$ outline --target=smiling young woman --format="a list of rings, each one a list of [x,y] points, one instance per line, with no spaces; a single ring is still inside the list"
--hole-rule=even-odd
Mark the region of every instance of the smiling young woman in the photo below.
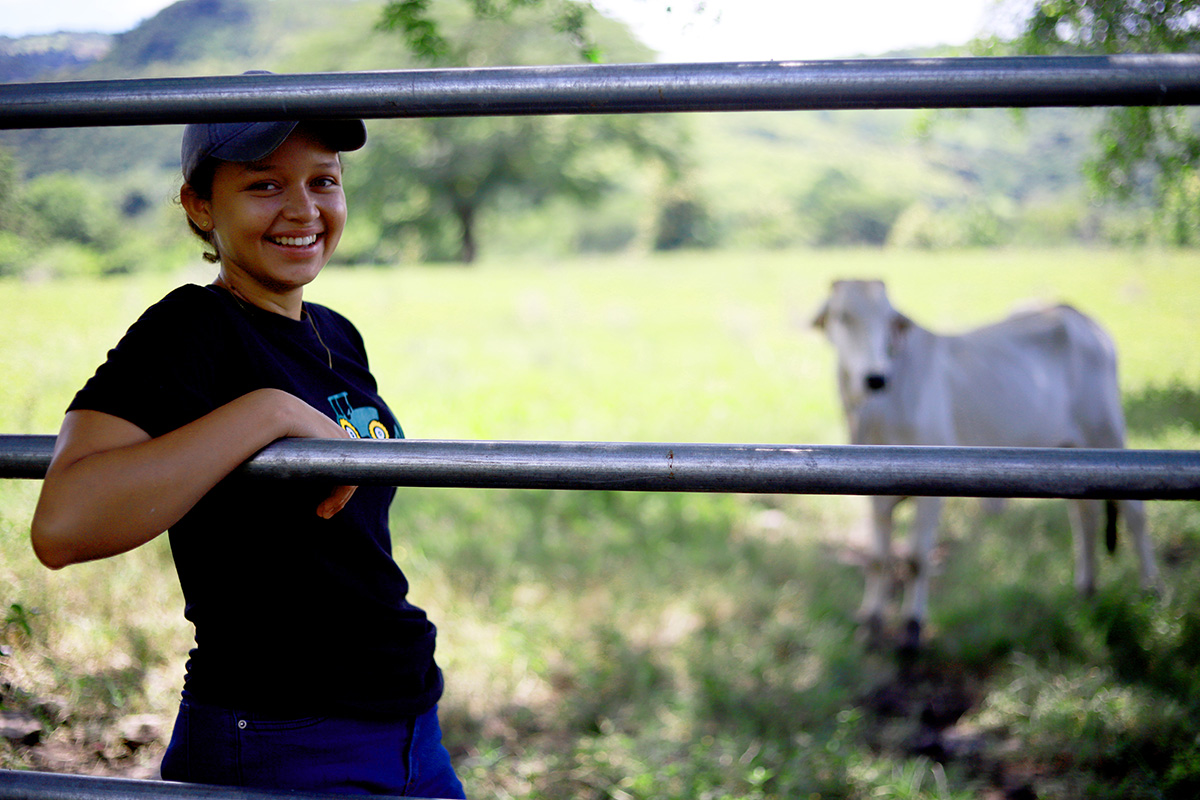
[[[181,191],[181,199],[191,221],[202,230],[211,232],[212,243],[220,255],[219,284],[256,305],[299,319],[303,287],[316,278],[335,250],[345,225],[346,211],[339,154],[302,127],[264,159],[247,163],[222,161],[213,169],[210,187],[203,194],[189,183]]]
[[[441,740],[437,711],[444,681],[434,658],[436,627],[407,599],[408,582],[392,558],[388,511],[394,488],[320,485],[308,482],[249,483],[225,478],[245,459],[278,438],[402,438],[403,431],[378,391],[359,332],[341,314],[303,300],[303,289],[320,274],[337,245],[346,221],[340,152],[362,148],[367,134],[360,119],[312,123],[290,121],[188,125],[183,140],[181,201],[191,227],[209,246],[219,272],[210,286],[182,285],[149,309],[136,321],[68,407],[31,527],[32,544],[39,558],[52,568],[124,553],[167,531],[196,644],[188,661],[179,713],[161,773],[170,780],[264,788],[453,798],[464,796]]]

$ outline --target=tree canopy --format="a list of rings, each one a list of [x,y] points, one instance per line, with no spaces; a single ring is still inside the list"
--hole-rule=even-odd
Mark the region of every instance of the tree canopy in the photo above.
[[[7,230],[13,230],[16,226],[17,215],[13,213],[16,206],[16,195],[19,183],[16,163],[14,158],[6,148],[0,146],[0,231]]]
[[[1025,52],[1033,54],[1098,53],[1104,54],[1174,52],[1193,52],[1200,43],[1200,0],[1036,0],[1015,44]]]
[[[620,175],[637,163],[654,162],[671,174],[678,164],[679,128],[672,119],[628,116],[531,116],[527,117],[416,119],[375,133],[362,181],[351,184],[357,204],[367,203],[384,239],[397,239],[408,229],[421,236],[425,258],[474,261],[479,249],[477,229],[481,213],[500,202],[538,205],[554,195],[588,203],[619,183]],[[510,66],[559,63],[598,57],[598,47],[629,60],[644,60],[649,54],[623,26],[594,13],[590,5],[558,0],[442,0],[434,10],[426,0],[403,0],[387,5],[380,27],[399,32],[415,55],[433,66]],[[372,177],[386,169],[391,178],[385,185]]]
[[[1110,109],[1097,135],[1097,150],[1087,165],[1090,180],[1102,193],[1125,201],[1145,199],[1153,205],[1159,232],[1175,245],[1200,243],[1200,137],[1197,114],[1190,108],[1166,107],[1131,107]],[[1200,48],[1200,0],[1035,0],[1031,7],[1026,0],[1004,0],[1000,6],[1019,13],[1028,9],[1019,35],[1009,43],[986,42],[991,51],[1046,55],[1197,52]]]
[[[477,21],[512,22],[514,16],[535,8],[545,9],[541,19],[556,33],[566,38],[575,47],[581,59],[594,63],[603,60],[601,49],[592,37],[587,23],[596,14],[590,3],[573,0],[465,0]],[[432,63],[453,62],[461,55],[461,42],[455,45],[431,12],[431,0],[392,0],[385,6],[379,29],[399,32],[408,48],[417,57]]]

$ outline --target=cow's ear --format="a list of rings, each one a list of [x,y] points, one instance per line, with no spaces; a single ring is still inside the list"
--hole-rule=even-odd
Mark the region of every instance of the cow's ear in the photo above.
[[[820,330],[824,330],[826,325],[829,308],[828,300],[826,300],[817,311],[811,322],[812,327]]]
[[[900,350],[904,345],[906,337],[906,333],[912,328],[914,324],[911,319],[899,312],[895,312],[892,318],[890,329],[887,342],[887,349],[889,357],[895,357]]]

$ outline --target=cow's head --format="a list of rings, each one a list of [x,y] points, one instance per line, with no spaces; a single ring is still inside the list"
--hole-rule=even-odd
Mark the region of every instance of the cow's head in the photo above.
[[[893,359],[902,343],[904,334],[913,322],[891,306],[883,281],[840,280],[833,283],[830,295],[813,320],[814,327],[823,330],[837,352],[840,388],[847,405],[857,405],[867,393],[886,391],[893,376]]]

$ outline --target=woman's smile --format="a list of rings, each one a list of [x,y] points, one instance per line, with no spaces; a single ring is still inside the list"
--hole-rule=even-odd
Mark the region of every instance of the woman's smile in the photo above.
[[[308,247],[316,243],[319,234],[312,234],[307,236],[291,237],[281,236],[269,237],[270,241],[280,246],[297,248]]]
[[[221,162],[214,173],[211,199],[191,202],[187,210],[201,227],[210,226],[221,266],[219,281],[256,306],[299,318],[303,288],[317,276],[335,250],[346,221],[346,203],[341,181],[341,164],[338,154],[302,129],[298,130],[264,160],[249,163]]]

